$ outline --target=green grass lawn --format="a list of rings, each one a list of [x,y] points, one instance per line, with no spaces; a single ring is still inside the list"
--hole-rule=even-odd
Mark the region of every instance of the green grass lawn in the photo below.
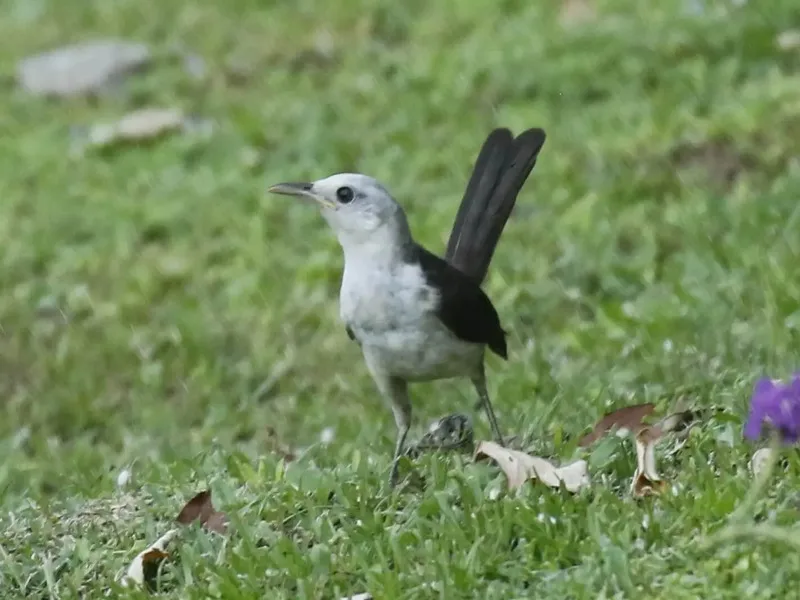
[[[563,24],[556,3],[509,0],[387,1],[124,0],[114,1],[5,0],[0,18],[0,55],[5,77],[0,103],[0,597],[12,598],[147,597],[148,591],[120,588],[115,580],[137,553],[165,532],[187,499],[206,487],[231,520],[232,534],[222,537],[189,527],[162,567],[160,587],[170,598],[334,598],[370,591],[376,598],[662,598],[792,598],[800,584],[798,545],[745,539],[705,548],[699,542],[722,528],[753,482],[747,467],[754,448],[740,436],[753,383],[761,376],[785,377],[800,365],[800,50],[778,46],[777,35],[800,26],[800,7],[795,1],[601,1],[587,21]],[[636,457],[622,442],[588,454],[593,487],[576,495],[533,484],[509,495],[498,467],[455,453],[428,453],[403,465],[407,483],[394,495],[385,487],[396,429],[337,313],[342,252],[315,209],[265,192],[269,184],[356,169],[382,180],[407,209],[416,238],[442,253],[471,165],[485,134],[494,126],[545,128],[549,138],[501,241],[486,286],[509,333],[510,361],[488,360],[490,390],[505,434],[520,436],[526,449],[562,463],[580,456],[575,440],[609,409],[650,401],[666,412],[681,396],[695,405],[722,407],[732,418],[702,422],[679,452],[658,459],[671,491],[636,502],[627,493]],[[96,100],[42,100],[22,94],[12,82],[18,58],[70,42],[108,35],[148,42],[158,55],[153,68]],[[77,156],[70,153],[72,130],[144,106],[175,106],[215,122],[212,136],[175,135],[151,144]],[[432,419],[457,411],[473,415],[478,440],[490,436],[468,381],[414,385],[415,439]],[[752,520],[791,527],[800,515],[800,460],[792,454],[754,508]],[[175,52],[182,47],[205,58],[208,75],[200,81],[187,74]],[[280,445],[302,450],[295,462],[283,463]],[[133,479],[120,489],[117,475],[127,468]]]

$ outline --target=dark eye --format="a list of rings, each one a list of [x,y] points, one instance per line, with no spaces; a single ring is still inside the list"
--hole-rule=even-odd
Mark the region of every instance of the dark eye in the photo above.
[[[346,204],[351,202],[354,198],[354,194],[353,190],[349,187],[344,186],[337,189],[336,194],[337,198],[341,204]]]

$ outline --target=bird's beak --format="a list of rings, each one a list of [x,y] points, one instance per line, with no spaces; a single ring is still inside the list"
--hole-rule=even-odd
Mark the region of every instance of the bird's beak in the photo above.
[[[334,203],[322,196],[313,192],[313,183],[288,182],[273,185],[267,189],[270,193],[300,197],[312,199],[324,207],[332,209],[337,207]]]

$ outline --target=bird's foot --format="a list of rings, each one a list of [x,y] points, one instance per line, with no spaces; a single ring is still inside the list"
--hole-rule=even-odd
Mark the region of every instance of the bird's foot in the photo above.
[[[428,431],[419,442],[409,449],[409,453],[416,455],[425,450],[452,450],[469,449],[474,446],[474,434],[472,425],[468,416],[456,413],[441,418],[431,424]]]

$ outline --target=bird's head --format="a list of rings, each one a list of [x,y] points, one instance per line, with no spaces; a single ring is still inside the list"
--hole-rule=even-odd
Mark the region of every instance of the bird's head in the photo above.
[[[335,232],[340,243],[346,250],[350,247],[366,244],[390,244],[396,241],[404,243],[409,236],[407,221],[404,212],[382,184],[370,177],[362,174],[340,173],[313,182],[301,183],[282,183],[271,186],[269,192],[309,199],[317,202],[321,208],[322,215]]]

